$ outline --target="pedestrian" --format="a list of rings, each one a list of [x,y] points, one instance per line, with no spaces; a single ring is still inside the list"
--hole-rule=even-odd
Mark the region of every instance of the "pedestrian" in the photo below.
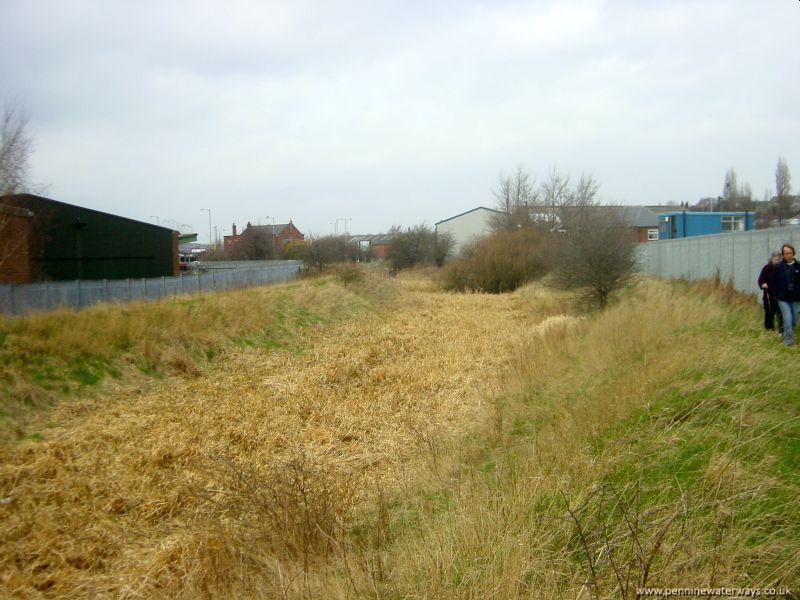
[[[795,248],[790,244],[783,244],[781,249],[782,257],[781,261],[773,268],[771,280],[769,285],[778,301],[779,308],[783,319],[783,341],[786,346],[791,346],[794,342],[793,330],[798,318],[798,313],[800,309],[800,267],[795,259]]]
[[[781,261],[781,253],[777,250],[772,252],[769,261],[763,266],[758,279],[758,285],[762,292],[762,301],[764,309],[764,325],[766,330],[774,331],[777,324],[778,333],[782,335],[782,327],[783,321],[777,300],[770,285],[773,268]]]

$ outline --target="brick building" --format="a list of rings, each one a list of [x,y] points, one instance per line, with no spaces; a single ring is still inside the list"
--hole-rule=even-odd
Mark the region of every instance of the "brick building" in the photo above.
[[[224,236],[223,242],[223,246],[226,253],[230,253],[237,244],[249,241],[262,240],[272,245],[273,255],[280,252],[288,245],[292,242],[305,240],[304,234],[298,230],[291,220],[287,224],[253,225],[249,222],[244,230],[238,235],[236,223],[232,224],[232,235]]]

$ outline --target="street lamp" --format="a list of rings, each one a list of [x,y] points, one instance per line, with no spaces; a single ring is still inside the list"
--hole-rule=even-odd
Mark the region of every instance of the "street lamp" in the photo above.
[[[213,246],[212,230],[211,219],[211,209],[203,208],[201,208],[200,211],[205,211],[208,213],[209,225],[209,246]]]
[[[265,216],[266,219],[271,219],[272,221],[271,231],[272,235],[272,240],[273,256],[276,250],[276,244],[275,223],[275,217]]]

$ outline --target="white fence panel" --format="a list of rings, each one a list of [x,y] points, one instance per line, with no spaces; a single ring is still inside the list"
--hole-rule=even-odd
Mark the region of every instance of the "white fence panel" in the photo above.
[[[789,243],[797,247],[800,240],[800,226],[792,226],[773,229],[708,235],[646,243],[640,248],[641,266],[644,272],[660,278],[695,280],[719,277],[723,283],[731,282],[735,289],[747,293],[759,294],[756,283],[760,270],[773,250],[780,250],[782,243]]]
[[[82,308],[103,302],[124,303],[142,301],[153,301],[178,295],[203,293],[264,285],[270,283],[285,282],[295,278],[302,267],[302,261],[254,261],[248,262],[201,263],[202,267],[194,272],[182,274],[176,277],[116,280],[47,282],[26,284],[0,284],[0,314],[14,316],[63,308]]]

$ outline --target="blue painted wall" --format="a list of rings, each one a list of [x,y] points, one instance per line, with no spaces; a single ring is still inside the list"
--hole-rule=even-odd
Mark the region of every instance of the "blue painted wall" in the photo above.
[[[720,233],[732,231],[748,231],[753,229],[753,212],[701,212],[677,211],[658,214],[659,224],[659,240],[672,239]]]

